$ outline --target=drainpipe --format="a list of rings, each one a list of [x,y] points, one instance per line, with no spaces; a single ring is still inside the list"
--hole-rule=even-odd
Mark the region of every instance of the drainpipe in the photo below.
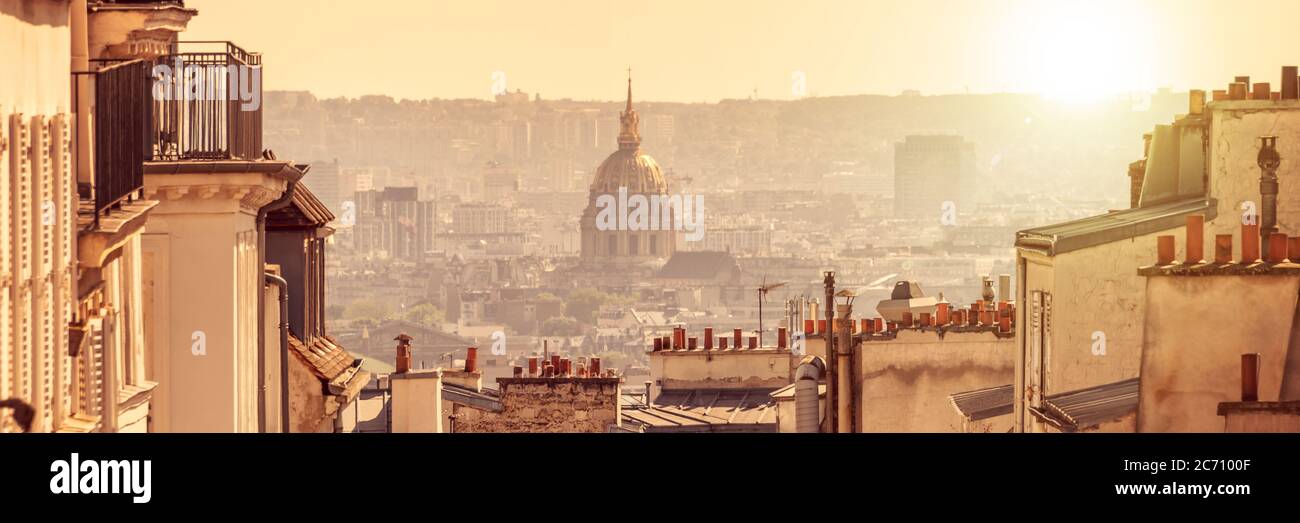
[[[267,386],[265,376],[266,341],[264,328],[261,327],[265,314],[265,298],[263,292],[258,292],[257,297],[257,315],[259,328],[256,329],[258,344],[258,433],[266,433],[266,410],[265,406]],[[280,198],[259,209],[256,219],[258,250],[258,266],[261,272],[265,273],[266,267],[266,234],[265,221],[270,212],[286,207],[290,204],[297,185],[297,180],[290,180]],[[281,297],[282,301],[287,299],[287,282],[285,287],[282,291]],[[282,304],[282,315],[287,313],[287,305]],[[281,366],[287,365],[282,359]]]
[[[852,352],[852,329],[851,306],[845,306],[839,313],[843,316],[837,320],[840,324],[836,333],[837,340],[836,361],[835,365],[836,373],[836,433],[852,433],[852,398],[851,387],[852,383],[850,359]]]
[[[830,433],[837,432],[838,427],[835,420],[837,412],[835,399],[837,395],[836,384],[837,379],[836,358],[837,349],[833,332],[834,328],[835,308],[834,296],[835,292],[835,280],[833,271],[827,271],[824,276],[825,298],[825,320],[826,330],[822,333],[826,349],[826,355],[827,409],[825,424],[823,432]]]
[[[796,433],[816,433],[820,431],[819,382],[825,372],[825,362],[819,357],[810,355],[803,358],[795,372],[795,415]]]
[[[1281,160],[1276,148],[1277,136],[1260,136],[1260,150],[1257,157],[1257,163],[1261,170],[1260,187],[1261,199],[1260,234],[1263,251],[1261,258],[1266,260],[1270,259],[1270,252],[1269,237],[1278,230],[1276,221],[1277,211],[1278,182],[1277,171]]]
[[[280,318],[279,328],[280,336],[280,400],[281,433],[290,433],[289,410],[288,359],[289,333],[288,310],[288,282],[281,277],[270,273],[264,273],[266,283],[278,287],[280,308],[279,314]],[[260,384],[263,400],[265,400],[265,383],[263,374],[263,380]],[[265,411],[264,403],[261,412],[262,416],[263,430],[265,426]]]

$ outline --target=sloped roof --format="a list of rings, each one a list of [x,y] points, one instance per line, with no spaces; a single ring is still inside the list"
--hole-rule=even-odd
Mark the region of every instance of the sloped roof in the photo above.
[[[1014,396],[1012,384],[1001,386],[956,393],[949,396],[950,401],[959,414],[971,421],[976,421],[1012,413]]]
[[[1050,256],[1161,231],[1182,227],[1186,222],[1186,216],[1193,214],[1204,214],[1207,220],[1213,220],[1217,215],[1217,199],[1196,198],[1163,204],[1111,212],[1106,214],[1024,230],[1017,233],[1016,247],[1042,252]]]
[[[634,397],[624,397],[621,412],[624,422],[641,425],[646,432],[776,432],[776,407],[771,395],[775,389],[687,389],[664,391],[648,406]]]
[[[1117,419],[1136,411],[1139,398],[1139,377],[1127,380],[1044,397],[1043,415],[1049,417],[1067,430],[1077,430],[1084,429]]]
[[[657,278],[674,279],[715,279],[729,271],[739,272],[739,265],[734,257],[730,253],[711,251],[677,251],[660,270],[656,276]]]
[[[318,337],[309,345],[290,333],[289,340],[291,352],[307,365],[309,369],[317,378],[327,383],[339,377],[353,367],[359,367],[361,359],[347,351],[326,337]]]

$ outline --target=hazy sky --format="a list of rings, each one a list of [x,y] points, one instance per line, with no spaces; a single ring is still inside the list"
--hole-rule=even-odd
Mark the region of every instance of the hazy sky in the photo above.
[[[309,90],[321,96],[385,94],[400,98],[490,98],[494,72],[504,72],[507,89],[541,94],[544,98],[621,99],[626,68],[632,67],[638,99],[669,101],[710,101],[748,96],[756,89],[760,98],[792,99],[801,74],[808,95],[893,94],[912,88],[927,94],[974,92],[1033,92],[1066,99],[1083,99],[1159,87],[1221,89],[1238,73],[1277,84],[1281,64],[1300,64],[1300,37],[1292,27],[1300,15],[1300,2],[1289,0],[1226,1],[1222,0],[1082,1],[1026,0],[464,0],[188,0],[187,5],[199,9],[185,40],[228,40],[264,54],[266,89]]]

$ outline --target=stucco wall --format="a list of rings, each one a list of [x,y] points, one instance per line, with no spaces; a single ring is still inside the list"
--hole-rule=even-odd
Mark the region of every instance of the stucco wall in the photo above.
[[[391,409],[391,433],[439,433],[443,431],[442,390],[441,370],[430,371],[415,371],[402,374],[390,374],[390,382],[392,390]]]
[[[1276,401],[1279,395],[1300,283],[1300,276],[1155,276],[1147,280],[1147,311],[1137,429],[1142,432],[1217,432],[1223,430],[1223,419],[1217,415],[1218,403],[1240,400],[1241,353],[1261,353],[1259,395],[1261,401]]]
[[[651,378],[661,390],[706,389],[781,388],[791,383],[793,368],[799,361],[788,352],[774,349],[755,349],[757,350],[725,351],[663,351],[651,353],[650,360]]]
[[[1210,195],[1218,200],[1220,219],[1207,225],[1207,248],[1213,248],[1213,234],[1233,234],[1238,237],[1235,253],[1240,254],[1241,205],[1245,200],[1260,203],[1259,179],[1261,173],[1257,163],[1259,147],[1258,136],[1274,135],[1279,137],[1276,146],[1282,161],[1277,173],[1280,180],[1278,203],[1278,225],[1281,231],[1293,236],[1300,232],[1300,183],[1296,174],[1300,173],[1300,102],[1232,101],[1211,103],[1209,107],[1212,118],[1212,152],[1210,156]]]
[[[858,368],[856,374],[861,398],[858,415],[859,432],[962,432],[963,426],[960,416],[956,415],[948,396],[958,392],[1005,385],[1012,382],[1015,359],[1015,347],[1013,338],[999,338],[992,332],[966,333],[949,332],[941,338],[936,333],[902,329],[895,340],[867,342],[860,347]]]
[[[1224,432],[1231,433],[1300,433],[1300,416],[1293,412],[1243,411],[1234,411],[1226,414],[1223,418]]]
[[[29,116],[58,114],[70,111],[71,39],[68,2],[51,0],[0,0],[0,35],[4,35],[3,43],[0,47],[0,110],[0,116],[21,113]]]
[[[618,378],[502,378],[498,382],[503,410],[499,413],[461,406],[456,407],[455,431],[467,433],[607,433],[611,426],[621,425],[618,399],[619,389]]]

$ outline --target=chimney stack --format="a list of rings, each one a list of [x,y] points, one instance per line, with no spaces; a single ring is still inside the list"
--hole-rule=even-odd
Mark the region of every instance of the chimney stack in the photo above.
[[[1228,96],[1229,100],[1246,100],[1248,97],[1248,92],[1247,83],[1239,82],[1234,82],[1229,85]]]
[[[1242,254],[1240,262],[1246,264],[1253,263],[1260,260],[1260,226],[1257,224],[1242,224]]]
[[[758,349],[758,338],[755,336],[751,336],[748,338],[749,350]]]
[[[477,347],[469,347],[467,350],[467,356],[465,362],[465,372],[472,373],[477,371]]]
[[[1253,86],[1251,99],[1255,100],[1270,100],[1271,87],[1269,83],[1265,82],[1261,83],[1254,83]]]
[[[1293,100],[1300,99],[1300,75],[1296,66],[1282,66],[1282,81],[1281,100]]]
[[[395,373],[402,374],[409,372],[412,367],[412,350],[410,344],[413,338],[403,332],[393,339],[398,342],[396,349],[396,366]]]
[[[712,327],[706,327],[704,330],[704,350],[713,350],[714,346],[714,336]]]
[[[734,348],[738,350],[742,348],[742,329],[736,327],[733,331]]]
[[[514,378],[522,378],[524,370],[522,366],[514,365],[512,370],[512,374]]]
[[[1191,264],[1200,264],[1204,259],[1204,215],[1197,214],[1187,216],[1185,233],[1187,245],[1186,254],[1186,263]]]
[[[1231,263],[1233,259],[1233,236],[1230,234],[1217,234],[1215,242],[1215,263],[1221,265]]]
[[[1241,355],[1241,402],[1254,402],[1259,401],[1258,390],[1258,385],[1260,369],[1260,354],[1256,353],[1250,353]]]
[[[1175,259],[1175,240],[1173,235],[1161,235],[1157,237],[1158,254],[1157,265],[1163,266],[1172,264]]]
[[[590,358],[590,375],[594,377],[599,377],[601,370],[601,358],[597,357]]]
[[[787,339],[788,333],[786,327],[779,327],[778,330],[778,349],[784,349],[788,348],[788,343]]]
[[[698,337],[689,337],[688,340],[688,350],[698,350]]]
[[[528,358],[528,375],[531,377],[537,377],[539,368],[538,365],[538,358],[534,356]],[[658,341],[658,339],[655,340]]]
[[[1199,115],[1203,114],[1206,101],[1204,90],[1189,90],[1189,115]]]
[[[1288,236],[1284,233],[1273,232],[1268,239],[1268,262],[1273,263],[1282,263],[1286,261],[1288,257]]]

